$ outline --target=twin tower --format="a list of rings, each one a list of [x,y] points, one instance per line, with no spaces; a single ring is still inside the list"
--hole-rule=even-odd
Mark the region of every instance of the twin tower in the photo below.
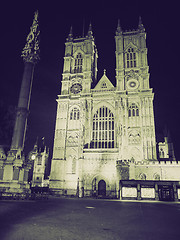
[[[127,31],[123,32],[118,21],[118,24],[115,36],[116,52],[115,50],[116,64],[116,86],[107,78],[105,70],[101,80],[97,79],[97,64],[98,56],[91,25],[90,26],[86,37],[74,38],[71,29],[65,44],[64,64],[61,85],[61,93],[58,97],[57,102],[57,112],[54,141],[53,157],[52,162],[50,180],[50,187],[54,193],[59,194],[85,196],[90,196],[93,194],[97,194],[115,197],[118,186],[119,178],[132,179],[138,179],[140,173],[136,173],[132,171],[130,165],[128,170],[122,170],[120,177],[117,168],[117,162],[121,161],[122,163],[128,160],[134,163],[139,162],[147,162],[156,160],[156,145],[153,106],[153,101],[154,95],[149,85],[149,68],[147,60],[146,33],[140,18],[137,30]]]

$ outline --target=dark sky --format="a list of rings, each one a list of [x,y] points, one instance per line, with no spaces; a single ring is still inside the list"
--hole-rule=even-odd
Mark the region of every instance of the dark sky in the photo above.
[[[180,54],[179,45],[179,18],[178,5],[173,5],[166,1],[109,1],[63,1],[34,1],[6,1],[1,7],[0,21],[1,29],[0,44],[1,48],[0,55],[0,64],[1,68],[0,75],[1,89],[0,100],[2,100],[8,105],[17,105],[24,65],[20,55],[25,44],[27,35],[31,26],[35,10],[39,9],[39,19],[41,35],[41,60],[35,70],[30,110],[30,115],[28,123],[28,131],[26,141],[26,152],[31,149],[37,137],[45,137],[47,145],[52,149],[55,124],[56,110],[56,100],[57,96],[60,92],[60,84],[63,64],[64,48],[64,43],[69,31],[71,24],[73,28],[74,37],[82,35],[84,25],[85,34],[87,33],[89,22],[91,22],[99,57],[98,62],[98,79],[100,79],[105,68],[108,77],[114,84],[115,80],[115,43],[114,38],[118,19],[120,19],[121,27],[125,30],[137,28],[139,16],[141,16],[147,33],[148,60],[150,69],[150,86],[154,89],[155,95],[154,105],[156,126],[156,132],[162,131],[165,125],[169,128],[175,148],[176,157],[180,157],[179,139],[180,131],[180,115],[179,111],[180,107],[179,80],[180,82],[179,71]]]

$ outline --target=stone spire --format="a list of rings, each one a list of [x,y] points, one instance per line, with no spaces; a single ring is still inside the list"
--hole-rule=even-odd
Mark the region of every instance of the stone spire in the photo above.
[[[138,29],[142,32],[146,31],[145,30],[144,26],[142,22],[141,16],[139,16],[139,20]]]
[[[38,11],[36,11],[34,15],[34,17],[32,25],[30,28],[30,33],[28,35],[26,40],[27,40],[25,47],[23,48],[22,55],[24,62],[29,62],[34,63],[34,64],[38,62],[40,58],[39,56],[40,50],[39,46],[40,38],[39,39],[40,34],[38,20]]]
[[[92,25],[90,22],[88,31],[87,35],[89,38],[93,38]]]
[[[35,142],[33,150],[37,151],[38,149],[38,136],[36,139],[36,142]]]
[[[33,23],[30,29],[30,32],[27,37],[27,42],[22,52],[22,56],[24,61],[24,71],[21,86],[18,104],[15,123],[12,140],[11,146],[11,150],[20,151],[24,150],[24,144],[26,132],[27,124],[27,119],[29,111],[29,107],[30,103],[31,93],[33,78],[35,64],[38,62],[39,58],[39,34],[40,34],[38,22],[38,11],[36,11],[34,15],[34,18]]]
[[[122,30],[120,24],[120,20],[118,18],[118,23],[116,33],[116,35],[121,35],[122,34]]]
[[[72,41],[73,40],[73,36],[72,25],[70,28],[70,31],[67,39],[65,40],[69,41]]]

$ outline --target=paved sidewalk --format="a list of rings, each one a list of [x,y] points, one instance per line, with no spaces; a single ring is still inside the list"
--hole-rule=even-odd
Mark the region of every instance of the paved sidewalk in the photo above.
[[[180,204],[175,203],[155,202],[136,202],[112,200],[92,199],[79,199],[57,198],[50,198],[49,200],[43,201],[0,201],[0,239],[3,240],[84,240],[180,240],[180,229],[179,225],[180,217]]]

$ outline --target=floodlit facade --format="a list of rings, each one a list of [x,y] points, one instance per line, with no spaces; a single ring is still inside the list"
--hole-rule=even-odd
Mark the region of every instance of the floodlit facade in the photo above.
[[[74,38],[71,30],[65,44],[64,66],[63,70],[61,86],[61,93],[58,97],[57,102],[57,113],[54,142],[53,157],[51,166],[50,183],[50,188],[53,193],[61,195],[75,195],[80,197],[87,196],[100,196],[115,197],[119,196],[121,188],[119,184],[120,180],[163,180],[180,179],[179,170],[179,164],[175,161],[168,164],[160,163],[157,159],[155,130],[153,104],[154,93],[149,83],[149,68],[147,58],[146,33],[140,18],[137,30],[123,32],[119,23],[116,31],[115,38],[116,47],[115,51],[116,63],[116,85],[114,86],[105,71],[100,80],[97,79],[97,64],[98,56],[91,26],[90,26],[86,37]],[[173,175],[175,168],[177,173]]]

